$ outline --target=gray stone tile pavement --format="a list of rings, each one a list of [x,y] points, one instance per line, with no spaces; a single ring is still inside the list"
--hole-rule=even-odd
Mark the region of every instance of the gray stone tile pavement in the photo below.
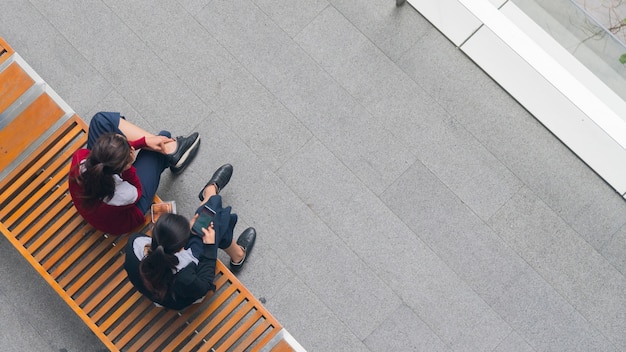
[[[164,199],[176,199],[181,214],[192,213],[198,189],[219,165],[230,161],[236,173],[222,195],[240,216],[239,230],[254,225],[259,233],[259,244],[240,278],[308,351],[626,351],[626,202],[410,6],[396,7],[393,0],[360,1],[354,0],[167,0],[137,1],[7,0],[0,2],[0,36],[4,37],[24,58],[86,121],[98,110],[117,110],[145,129],[183,134],[198,130],[203,138],[200,154],[182,176],[164,174],[159,193]],[[4,239],[0,239],[0,345],[8,351],[101,351],[104,347]]]

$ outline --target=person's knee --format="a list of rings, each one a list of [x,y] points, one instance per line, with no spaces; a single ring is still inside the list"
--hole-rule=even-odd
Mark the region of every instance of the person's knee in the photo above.
[[[107,112],[97,112],[92,118],[90,124],[90,128],[95,127],[101,130],[106,130],[108,131],[113,130],[117,130],[118,128],[120,116],[119,113]]]
[[[159,136],[164,136],[168,138],[172,138],[171,133],[168,131],[163,130],[158,133]]]
[[[103,112],[97,112],[92,118],[92,123],[96,123],[100,124],[105,123],[105,122],[110,120],[110,116],[109,113]]]

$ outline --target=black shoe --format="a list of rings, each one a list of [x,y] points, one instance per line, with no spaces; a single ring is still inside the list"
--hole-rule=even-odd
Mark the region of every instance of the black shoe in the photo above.
[[[201,190],[198,196],[200,201],[204,201],[204,191],[208,185],[215,184],[217,187],[217,194],[226,186],[230,179],[232,175],[233,171],[233,167],[229,164],[225,164],[216,170],[211,178]]]
[[[178,174],[186,167],[196,154],[199,148],[200,142],[199,134],[195,132],[190,135],[186,137],[177,137],[176,140],[177,144],[177,148],[175,152],[169,155],[170,159],[170,169],[173,173]]]
[[[230,269],[234,274],[240,271],[245,263],[251,252],[255,243],[256,237],[256,231],[253,227],[249,227],[240,235],[236,243],[243,248],[244,252],[244,258],[238,263],[233,263],[231,259],[230,264]]]

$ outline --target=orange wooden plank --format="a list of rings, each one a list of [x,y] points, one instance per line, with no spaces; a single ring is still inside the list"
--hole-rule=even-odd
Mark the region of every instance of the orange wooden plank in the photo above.
[[[178,333],[178,337],[169,343],[165,348],[167,350],[172,350],[177,349],[176,347],[180,345],[185,338],[192,335],[199,325],[207,320],[212,313],[213,313],[229,299],[236,291],[236,287],[232,286],[229,286],[222,292],[212,297],[210,303],[202,307],[202,310],[198,316],[192,321],[187,322],[188,326],[182,331]],[[148,348],[155,348],[167,340],[176,330],[173,326],[169,330],[165,330],[159,338]],[[226,305],[225,308],[224,316],[235,308],[237,304],[243,300],[241,299],[235,299],[230,305]]]
[[[240,326],[238,326],[236,330],[232,331],[228,334],[228,338],[221,344],[220,349],[226,351],[230,349],[236,342],[244,336],[253,325],[263,317],[261,312],[254,308],[254,302],[248,301],[248,305],[245,306],[245,309],[241,309],[233,316],[228,319],[233,320],[237,322],[242,322]],[[269,326],[265,320],[261,323]],[[266,329],[265,327],[263,331]]]
[[[5,178],[0,181],[0,203],[3,203],[12,198],[15,193],[19,193],[22,188],[29,184],[29,180],[41,170],[57,152],[58,146],[67,145],[65,139],[82,134],[80,138],[84,145],[87,138],[86,134],[87,126],[77,115],[74,115],[62,124],[42,145],[42,146],[32,153],[14,170]]]
[[[295,350],[291,346],[286,340],[282,339],[271,349],[271,352],[292,352]]]
[[[65,211],[59,219],[46,230],[58,234],[52,238],[45,236],[38,237],[33,243],[28,246],[28,250],[32,253],[36,253],[38,258],[44,258],[60,244],[64,240],[69,236],[76,234],[78,228],[81,224],[85,225],[84,220],[74,212],[69,211]]]
[[[99,240],[97,233],[90,235],[86,236],[84,242],[79,244],[76,251],[73,247],[78,244],[83,238],[83,236],[73,236],[70,240],[66,242],[42,264],[47,270],[51,270],[54,265],[58,263],[60,264],[49,274],[56,279],[79,257],[89,248]]]
[[[268,344],[274,337],[277,334],[282,330],[282,326],[277,326],[272,324],[270,325],[274,328],[266,334],[263,338],[259,339],[256,342],[256,346],[264,346]],[[267,320],[267,316],[264,315],[266,319],[265,323],[269,323],[269,320]],[[260,304],[259,302],[256,307],[259,308]],[[255,350],[258,350],[258,347],[255,347]]]
[[[81,240],[86,233],[87,233],[94,228],[84,222],[81,222],[76,229],[68,228],[61,232],[58,232],[59,236],[54,238],[55,240],[48,242],[43,249],[35,254],[35,259],[42,263],[42,266],[48,270],[56,264],[68,250]],[[60,242],[55,241],[58,239],[61,240]],[[41,236],[45,238],[50,236]],[[62,242],[67,239],[67,242]]]
[[[86,285],[89,280],[97,276],[98,281],[101,282],[111,283],[114,279],[114,274],[123,266],[125,257],[117,253],[119,256],[105,271],[103,266],[95,265],[82,275],[69,287],[64,286],[67,293],[72,296]],[[97,290],[102,291],[98,285],[94,284],[89,284],[81,294],[91,295]]]
[[[0,169],[4,169],[23,152],[35,140],[55,123],[59,119],[64,115],[64,111],[45,93],[40,96],[28,107],[2,130],[0,130]]]
[[[139,318],[147,309],[156,308],[153,303],[149,300],[144,297],[139,302],[137,307],[135,307],[134,311],[135,315],[127,316],[125,318],[120,320],[117,326],[112,330],[107,335],[112,341],[116,339],[121,333],[131,325],[138,328],[143,328],[135,324],[135,320]],[[115,344],[118,345],[118,343]]]
[[[149,307],[147,307],[147,313],[141,316],[141,320],[133,321],[131,329],[125,332],[115,344],[119,349],[123,348],[134,338],[138,336],[145,327],[149,324],[154,324],[155,319],[158,314],[165,312],[165,309],[157,307],[149,300],[145,297],[145,301],[149,302]]]
[[[258,340],[260,336],[262,336],[265,331],[270,330],[270,332],[279,331],[274,328],[264,318],[261,323],[253,330],[249,334],[233,348],[233,352],[246,351],[254,342]]]
[[[124,300],[122,304],[118,306],[104,322],[99,326],[103,331],[107,330],[126,315],[134,316],[134,310],[132,309],[136,302],[140,300],[144,296],[137,291],[128,298]],[[118,301],[114,303],[119,303]]]
[[[57,202],[66,191],[59,186],[58,182],[64,178],[64,175],[57,175],[46,183],[47,179],[39,183],[35,182],[37,187],[35,193],[31,194],[16,194],[15,198],[20,200],[21,204],[15,208],[15,213],[11,216],[3,220],[7,226],[11,226],[16,225],[11,229],[16,233],[21,234],[26,228],[31,226],[33,222],[44,221],[41,215],[47,215],[47,220],[57,215],[46,210],[52,207]],[[66,200],[66,204],[70,204]]]
[[[91,285],[98,290],[90,292],[83,292],[75,299],[78,304],[82,306],[85,311],[90,315],[92,310],[96,308],[97,305],[113,293],[105,290],[100,287],[104,283],[97,283],[100,285]],[[132,289],[132,284],[128,281],[123,282],[127,278],[125,271],[119,270],[114,277],[111,278],[109,282],[105,283],[105,287],[114,287],[117,291],[117,287],[121,284],[123,285],[120,290],[127,292]],[[95,292],[97,292],[94,297],[89,296]]]
[[[67,190],[67,176],[69,169],[72,156],[75,151],[84,145],[85,138],[75,138],[83,131],[77,130],[71,130],[77,135],[72,135],[52,141],[52,145],[45,143],[34,152],[45,151],[41,157],[41,161],[48,161],[36,169],[36,173],[32,173],[23,177],[22,180],[28,180],[22,187],[13,189],[15,193],[20,192],[17,194],[7,194],[6,197],[10,197],[5,206],[12,209],[22,202],[22,197],[26,197],[39,188],[41,184],[48,183],[51,181],[63,186]],[[31,180],[33,175],[37,175],[37,177]],[[30,204],[36,202],[36,199],[29,203]],[[52,180],[50,179],[56,175]]]
[[[106,266],[105,266],[114,256],[120,253],[110,253],[113,251],[109,251],[96,262],[93,262],[85,260],[77,263],[77,267],[86,265],[88,271],[77,273],[71,277],[65,276],[60,280],[58,280],[59,284],[67,290],[68,294],[72,295],[77,291],[86,285],[87,288],[94,284],[89,282],[93,279],[97,282],[104,282],[109,283],[111,277],[100,274]],[[118,260],[113,264],[119,264],[119,260]],[[71,282],[74,278],[75,282]]]
[[[15,62],[13,62],[4,70],[0,74],[0,113],[4,112],[4,111],[20,97],[35,83],[33,79]]]
[[[94,248],[92,245],[85,248],[85,254],[79,257],[74,262],[68,263],[75,266],[71,269],[58,281],[61,286],[64,287],[75,279],[78,275],[85,275],[89,276],[90,271],[92,274],[94,268],[99,269],[103,268],[105,263],[109,261],[114,255],[119,255],[119,251],[111,244],[115,241],[115,237],[108,237]],[[84,270],[88,270],[88,271],[83,274]],[[105,261],[102,261],[103,257]]]
[[[96,325],[80,308],[65,292],[47,272],[41,266],[24,248],[15,238],[7,228],[0,222],[0,231],[5,237],[32,266],[40,275],[70,307],[85,323],[94,333],[107,347],[110,351],[118,351],[114,344],[106,338],[106,337]]]
[[[0,37],[0,63],[8,59],[14,52],[14,51],[3,38]]]
[[[13,189],[12,201],[7,202],[5,206],[15,209],[32,206],[34,204],[38,203],[38,199],[33,199],[33,192],[40,191],[43,187],[48,192],[51,188],[62,187],[64,191],[68,191],[65,183],[69,169],[70,156],[66,156],[63,160],[59,160],[55,157],[47,160],[54,160],[44,168],[39,169],[35,172],[31,174],[27,181],[28,182],[21,187]],[[6,220],[12,222],[14,222],[16,214]],[[21,205],[25,201],[27,202]]]
[[[216,332],[205,341],[210,346],[215,345],[222,337],[227,335],[239,321],[239,319],[234,319],[231,316],[224,324],[224,319],[220,319],[222,323]],[[246,313],[252,309],[253,307],[248,300],[244,300],[244,302],[234,311],[239,312],[243,309]],[[239,317],[239,314],[235,315]]]
[[[107,249],[112,248],[112,244],[115,240],[115,237],[109,237],[95,246],[90,242],[82,242],[79,247],[73,249],[73,253],[64,258],[62,262],[55,269],[51,275],[57,277],[59,284],[63,287],[80,275],[89,267],[93,266],[96,261],[102,254],[107,252]],[[71,267],[59,281],[58,277],[61,273]]]
[[[158,336],[160,329],[167,324],[173,317],[177,316],[178,312],[173,310],[168,310],[157,319],[158,320],[148,321],[142,320],[143,323],[141,325],[149,327],[143,331],[139,337],[128,349],[129,351],[148,350],[145,348],[145,344],[150,341],[154,338]]]
[[[19,236],[20,242],[25,244],[28,242],[49,224],[54,222],[59,213],[68,208],[71,204],[71,198],[64,195],[64,190],[60,188],[56,188],[48,189],[47,187],[41,189],[33,198],[37,197],[42,200],[45,194],[52,192],[48,198],[44,201],[40,201],[36,208],[25,208],[27,216],[23,218],[19,224],[12,230],[17,234],[24,233]],[[51,233],[52,237],[56,234]]]
[[[221,309],[206,326],[205,326],[184,346],[176,347],[182,351],[190,351],[194,350],[196,345],[209,336],[214,336],[219,340],[222,336],[213,332],[218,325],[225,320],[226,317],[240,305],[246,298],[242,295],[238,294]],[[216,304],[214,308],[213,304],[203,310],[203,315],[207,320],[211,313],[214,313],[221,304]],[[176,346],[168,346],[172,348]]]
[[[258,310],[262,312],[263,316],[267,319],[269,323],[279,329],[282,329],[282,326],[270,313],[256,298],[247,288],[246,286],[242,284],[232,272],[228,269],[225,266],[222,262],[218,260],[217,263],[217,270],[218,270],[228,275],[229,280],[231,280],[233,284],[237,286],[238,290],[248,299],[255,302],[255,306]]]

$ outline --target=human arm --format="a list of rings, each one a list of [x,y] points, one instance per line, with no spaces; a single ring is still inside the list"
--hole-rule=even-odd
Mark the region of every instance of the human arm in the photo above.
[[[136,202],[141,198],[142,192],[142,186],[140,181],[136,173],[136,169],[135,167],[131,165],[130,167],[122,172],[120,176],[123,180],[129,183],[137,189],[137,197],[135,201]]]
[[[132,148],[139,149],[145,149],[161,153],[166,154],[165,150],[165,145],[175,141],[174,139],[169,137],[158,135],[149,135],[133,141],[128,141]]]
[[[202,238],[202,242],[205,244],[214,244],[215,242],[215,235],[214,224],[211,220],[207,228],[202,228],[202,230],[203,234],[196,234],[199,235],[197,236]],[[190,229],[192,228],[199,216],[197,212],[193,217],[190,222]]]
[[[177,273],[173,289],[177,301],[188,301],[192,302],[204,296],[211,294],[216,289],[213,280],[215,275],[217,255],[217,245],[203,245],[203,250],[199,257],[199,261],[197,265],[192,264],[187,266]]]

